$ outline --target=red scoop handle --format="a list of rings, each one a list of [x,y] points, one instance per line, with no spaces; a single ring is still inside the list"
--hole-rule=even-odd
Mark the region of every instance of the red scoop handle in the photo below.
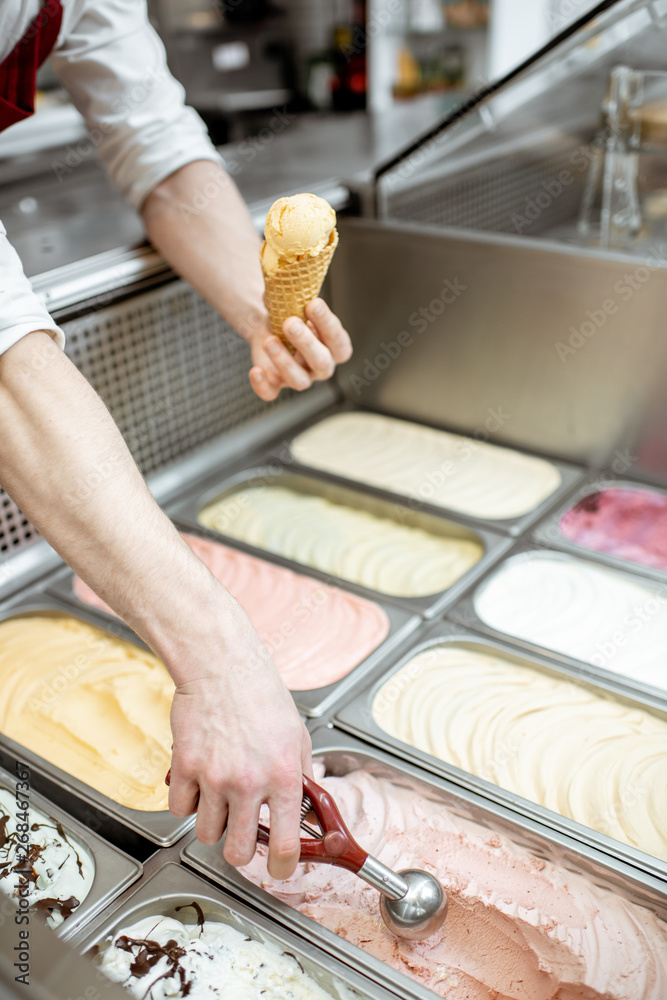
[[[309,800],[324,836],[321,840],[309,838],[301,838],[300,860],[322,863],[344,868],[356,874],[363,866],[369,854],[355,842],[347,828],[331,795],[308,777],[303,775],[303,793]],[[268,845],[270,830],[260,823],[258,830],[258,841]]]
[[[307,776],[303,775],[303,793],[309,800],[324,835],[322,839],[301,838],[300,860],[328,864],[346,869],[356,874],[363,866],[369,854],[358,845],[349,832],[331,795]],[[270,829],[259,823],[257,841],[269,845]],[[165,784],[170,785],[171,768],[165,778]]]

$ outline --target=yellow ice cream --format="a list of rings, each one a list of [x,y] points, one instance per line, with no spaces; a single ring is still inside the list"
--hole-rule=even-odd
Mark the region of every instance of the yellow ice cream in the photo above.
[[[167,809],[168,790],[163,781],[171,759],[171,736],[169,718],[174,686],[163,664],[150,652],[67,615],[55,617],[34,615],[5,620],[0,625],[0,731],[123,806],[146,811]]]
[[[419,653],[391,677],[377,693],[372,708],[374,720],[384,731],[410,745],[591,828],[667,861],[667,723],[648,712],[564,679],[547,675],[503,656],[490,655],[457,645],[443,645]]]
[[[449,587],[480,560],[484,546],[474,538],[449,537],[429,532],[317,497],[273,486],[241,489],[203,509],[199,516],[200,524],[229,536],[382,593],[405,597],[424,596],[437,593]]]
[[[304,256],[316,257],[328,244],[336,224],[336,214],[327,201],[315,195],[306,193],[278,199],[272,206],[268,213],[265,228],[266,246],[263,251],[262,258],[263,267],[268,270],[276,270],[280,263],[290,263]]]

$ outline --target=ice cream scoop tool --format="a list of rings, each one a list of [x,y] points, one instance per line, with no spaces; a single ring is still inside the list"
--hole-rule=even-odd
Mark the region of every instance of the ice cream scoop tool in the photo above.
[[[431,875],[424,871],[411,869],[395,872],[371,856],[356,843],[349,832],[331,795],[308,777],[304,775],[301,820],[301,829],[310,836],[301,840],[300,860],[328,864],[346,869],[356,874],[382,894],[380,909],[385,924],[398,937],[414,940],[422,940],[434,934],[444,922],[447,909],[447,897],[440,883]],[[268,844],[270,831],[266,826],[259,824],[258,841]],[[320,828],[313,826],[305,820],[311,811],[315,814]]]

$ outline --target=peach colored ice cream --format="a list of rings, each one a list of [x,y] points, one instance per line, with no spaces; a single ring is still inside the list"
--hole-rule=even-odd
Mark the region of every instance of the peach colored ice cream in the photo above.
[[[328,245],[332,233],[336,225],[336,213],[325,199],[310,193],[305,193],[281,198],[275,201],[268,212],[265,227],[265,239],[270,256],[269,261],[290,263],[305,255],[315,257]]]
[[[389,621],[383,609],[373,602],[311,579],[224,545],[190,535],[184,535],[186,542],[220,582],[228,589],[244,608],[263,642],[269,650],[285,683],[293,690],[307,690],[326,686],[346,676],[383,642],[389,631]],[[78,578],[74,579],[73,589],[78,599],[109,612],[108,606]]]
[[[592,879],[554,866],[474,822],[455,815],[444,806],[361,769],[342,777],[317,778],[333,795],[355,839],[375,857],[393,869],[416,867],[429,871],[444,884],[450,901],[445,927],[424,942],[410,942],[393,937],[379,917],[379,893],[349,872],[323,865],[300,865],[291,880],[276,882],[267,875],[264,852],[258,854],[242,873],[299,911],[448,1000],[663,1000],[667,994],[667,926],[649,911],[597,886]]]

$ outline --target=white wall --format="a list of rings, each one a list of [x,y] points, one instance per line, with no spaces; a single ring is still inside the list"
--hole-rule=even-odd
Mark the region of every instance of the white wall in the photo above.
[[[512,69],[573,21],[582,16],[596,5],[596,0],[492,0],[492,10],[489,63],[491,78],[496,78]]]

